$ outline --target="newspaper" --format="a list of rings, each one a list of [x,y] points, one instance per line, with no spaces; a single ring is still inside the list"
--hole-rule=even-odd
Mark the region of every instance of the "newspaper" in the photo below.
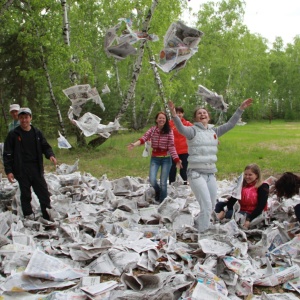
[[[113,57],[117,59],[121,60],[125,59],[128,55],[136,54],[137,50],[131,45],[141,40],[158,41],[158,36],[153,34],[149,34],[145,32],[140,32],[132,30],[132,23],[131,19],[120,18],[118,23],[114,26],[108,29],[105,36],[104,49],[108,57]],[[123,21],[125,24],[125,28],[123,28]],[[121,31],[121,34],[118,33]]]
[[[202,267],[198,262],[194,268],[194,272],[197,279],[198,284],[201,283],[199,284],[205,285],[216,292],[221,296],[227,296],[228,294],[228,290],[227,290],[225,282],[206,267],[202,265]]]
[[[57,137],[58,143],[58,147],[61,149],[68,149],[72,148],[72,147],[65,137],[58,131],[59,137],[58,139]]]
[[[199,242],[203,252],[208,254],[213,254],[219,256],[223,256],[227,254],[232,251],[232,246],[229,245],[225,243],[213,240],[205,239],[201,239]]]
[[[198,45],[200,41],[203,34],[200,30],[186,26],[183,22],[178,21],[171,24],[166,33],[164,39],[164,49],[160,53],[160,62],[155,64],[166,73],[170,72],[174,70],[178,70],[184,67],[189,59],[198,51]]]
[[[24,220],[18,211],[20,194],[18,189],[12,198],[17,215],[6,208],[0,208],[0,252],[1,258],[0,295],[7,299],[26,299],[33,296],[24,294],[24,291],[35,291],[40,295],[43,290],[47,289],[47,299],[125,299],[159,299],[175,297],[185,299],[236,299],[253,294],[257,285],[273,286],[289,284],[290,290],[299,290],[299,235],[292,238],[288,236],[297,232],[297,224],[287,221],[289,211],[281,211],[286,216],[284,221],[275,220],[261,228],[243,231],[233,219],[225,223],[216,223],[205,233],[200,235],[194,226],[194,221],[200,211],[198,203],[188,185],[180,185],[168,186],[168,196],[161,205],[153,204],[154,193],[148,193],[151,189],[148,179],[136,178],[128,176],[110,182],[105,174],[98,179],[87,173],[82,174],[76,170],[78,160],[72,165],[61,165],[60,174],[46,173],[45,177],[51,193],[51,206],[56,215],[52,223],[41,218],[37,221]],[[224,193],[236,184],[236,180],[218,182],[218,194]],[[38,199],[33,195],[32,204],[36,215],[41,214]],[[110,285],[106,275],[120,277],[121,283]],[[22,291],[19,295],[7,294],[17,290]],[[277,205],[270,195],[270,205]],[[290,205],[297,198],[287,200]],[[281,296],[290,299],[287,292]],[[1,183],[6,185],[5,177]],[[105,281],[111,289],[105,287]]]
[[[203,101],[207,102],[211,107],[219,111],[226,112],[228,108],[229,105],[228,104],[224,102],[223,96],[211,91],[205,87],[201,85],[199,85],[197,93],[202,97]]]
[[[90,295],[94,297],[97,296],[105,294],[109,291],[113,289],[118,286],[118,282],[116,281],[110,280],[112,281],[108,281],[94,285],[85,286],[81,287],[81,290],[85,292],[88,295]]]
[[[107,84],[106,83],[102,90],[102,94],[104,95],[105,94],[110,93],[110,90]]]
[[[24,275],[28,275],[34,277],[43,278],[48,280],[59,281],[71,280],[76,278],[80,278],[89,274],[89,270],[81,270],[72,268],[67,265],[58,259],[50,256],[37,249],[33,254],[24,272]]]
[[[261,300],[293,300],[300,299],[297,296],[291,293],[286,293],[282,294],[280,293],[270,294],[265,293],[267,292],[262,292]]]
[[[255,285],[264,286],[275,286],[281,284],[299,277],[300,275],[300,268],[297,264],[293,266],[289,267],[280,267],[272,268],[271,272],[267,272],[267,274],[262,276],[263,277],[259,279],[254,282]]]
[[[95,103],[99,105],[104,111],[105,109],[104,105],[96,88],[91,88],[90,84],[85,84],[83,85],[76,85],[63,90],[63,92],[68,98],[72,103],[73,111],[76,116],[79,116],[81,111],[80,107],[88,101],[91,100]]]
[[[56,166],[56,173],[59,175],[64,175],[73,173],[78,170],[79,159],[77,159],[73,165],[68,165],[64,163],[61,164]]]
[[[24,273],[16,273],[16,274],[9,276],[1,285],[1,289],[4,291],[15,291],[15,290],[17,286],[22,287],[18,290],[21,291],[30,291],[47,289],[52,288],[64,288],[70,286],[77,284],[76,283],[72,281],[67,281],[58,282],[47,280],[40,280],[42,279],[27,276],[26,277]]]
[[[186,300],[190,299],[197,300],[205,300],[209,299],[216,300],[229,300],[230,298],[221,294],[220,292],[214,289],[215,285],[214,286],[215,282],[211,282],[208,278],[208,280],[204,279],[201,278],[197,283],[195,283],[189,292],[184,295],[183,299]]]
[[[68,114],[69,115],[69,119],[82,131],[84,135],[88,137],[97,134],[107,138],[110,136],[110,132],[116,131],[120,129],[125,129],[120,126],[119,120],[118,122],[117,118],[114,122],[110,122],[106,125],[100,124],[101,118],[89,112],[85,113],[82,117],[76,120],[74,119],[73,114],[73,110],[71,107]]]

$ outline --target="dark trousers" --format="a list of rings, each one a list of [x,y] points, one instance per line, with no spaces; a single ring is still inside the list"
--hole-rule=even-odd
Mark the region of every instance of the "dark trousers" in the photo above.
[[[39,170],[38,165],[33,163],[34,164],[24,164],[21,177],[16,178],[19,184],[20,192],[20,197],[23,214],[25,216],[32,214],[33,212],[31,204],[32,197],[31,196],[31,187],[32,187],[39,200],[40,205],[43,218],[49,220],[49,215],[47,212],[46,208],[51,208],[50,201],[50,197],[47,185],[44,176],[41,175]]]
[[[180,170],[180,175],[184,181],[185,186],[187,183],[187,172],[188,160],[187,162],[188,154],[186,153],[184,154],[180,154],[178,155],[180,159],[182,162],[182,167]],[[176,181],[176,173],[177,171],[176,164],[172,159],[172,165],[169,174],[169,184]]]
[[[225,202],[220,201],[216,203],[215,210],[216,213],[221,213],[219,212],[224,211],[225,206],[226,207],[228,203],[226,202]],[[232,209],[228,209],[228,210],[225,215],[226,220],[227,219],[231,219],[233,212],[233,207]]]
[[[221,201],[217,202],[215,208],[215,212],[217,213],[221,213],[219,212],[224,211],[224,209],[227,205],[227,211],[225,215],[226,220],[227,219],[231,219],[233,214],[233,207],[237,199],[236,199],[232,197],[227,201],[225,202]],[[239,211],[240,214],[245,215],[246,215],[247,218],[249,215],[247,212]]]

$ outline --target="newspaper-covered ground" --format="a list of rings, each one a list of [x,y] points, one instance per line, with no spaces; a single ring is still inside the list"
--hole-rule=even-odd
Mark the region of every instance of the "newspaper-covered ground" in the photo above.
[[[168,196],[162,204],[158,205],[154,203],[154,192],[147,179],[137,178],[128,176],[110,181],[104,174],[100,179],[78,171],[79,160],[72,165],[63,165],[58,168],[56,173],[49,173],[45,175],[51,196],[50,222],[40,217],[36,220],[24,220],[19,204],[20,197],[17,183],[11,184],[3,177],[0,184],[0,299],[20,299],[24,300],[35,299],[113,299],[246,299],[293,299],[297,299],[300,291],[300,259],[299,255],[300,243],[300,228],[292,213],[294,205],[300,203],[300,197],[296,196],[281,203],[276,198],[269,196],[269,213],[257,221],[257,225],[246,231],[240,228],[237,211],[234,218],[223,223],[213,221],[208,232],[198,235],[194,221],[199,212],[199,206],[189,186],[183,184],[180,178],[168,188]],[[218,182],[218,198],[221,202],[232,191],[239,179],[231,181],[224,180]],[[257,293],[259,286],[280,288],[281,294]],[[32,203],[36,217],[40,215],[38,200],[33,192]]]

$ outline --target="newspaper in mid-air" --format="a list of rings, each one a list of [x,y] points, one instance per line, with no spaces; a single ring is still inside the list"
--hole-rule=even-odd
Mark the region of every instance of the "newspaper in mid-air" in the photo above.
[[[58,131],[59,137],[58,139],[57,137],[58,143],[58,147],[61,149],[68,149],[72,148],[72,147],[65,137]]]
[[[110,136],[110,132],[115,131],[122,129],[117,119],[113,122],[110,122],[106,125],[101,124],[101,118],[89,112],[85,113],[83,116],[76,120],[73,117],[72,106],[69,110],[68,114],[69,118],[83,133],[86,137],[88,137],[97,134],[107,138]]]
[[[209,104],[209,105],[217,110],[225,112],[227,111],[229,105],[228,104],[224,102],[223,96],[211,91],[205,87],[201,85],[199,85],[197,93],[202,96],[202,99]]]
[[[108,57],[113,57],[120,60],[125,59],[129,55],[136,54],[137,50],[131,45],[141,40],[157,41],[159,37],[153,34],[149,34],[146,32],[140,32],[132,30],[132,23],[131,19],[121,18],[115,26],[108,29],[105,36],[104,47],[106,53]],[[126,27],[122,29],[123,21]],[[119,31],[121,31],[121,35],[117,35]]]
[[[193,56],[198,50],[197,46],[199,43],[203,34],[200,30],[186,26],[183,22],[177,21],[170,25],[164,38],[164,49],[160,53],[160,60],[157,66],[165,72],[169,72],[173,70],[178,70],[182,68],[186,65],[187,60]]]
[[[104,110],[105,110],[105,108],[100,96],[96,88],[91,88],[90,84],[85,84],[83,85],[76,85],[63,90],[63,93],[69,98],[72,103],[73,113],[77,116],[79,116],[81,111],[81,106],[87,102],[88,100],[92,100],[93,102],[97,104]]]

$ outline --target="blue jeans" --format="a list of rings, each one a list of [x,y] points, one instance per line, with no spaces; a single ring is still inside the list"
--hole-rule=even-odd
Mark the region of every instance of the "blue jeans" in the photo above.
[[[212,213],[215,206],[217,195],[217,184],[216,179],[214,174],[206,174],[197,172],[193,170],[189,170],[188,175],[188,179],[191,188],[199,204],[200,208],[200,212],[197,217],[198,233],[202,233],[207,230],[210,226],[210,218]]]
[[[170,156],[165,156],[167,157],[151,157],[150,163],[150,167],[149,178],[151,186],[154,188],[156,194],[159,194],[159,202],[162,202],[167,196],[167,183],[170,169],[172,164],[172,160]],[[157,179],[157,174],[160,167],[161,167],[160,181],[160,185],[158,184]]]

